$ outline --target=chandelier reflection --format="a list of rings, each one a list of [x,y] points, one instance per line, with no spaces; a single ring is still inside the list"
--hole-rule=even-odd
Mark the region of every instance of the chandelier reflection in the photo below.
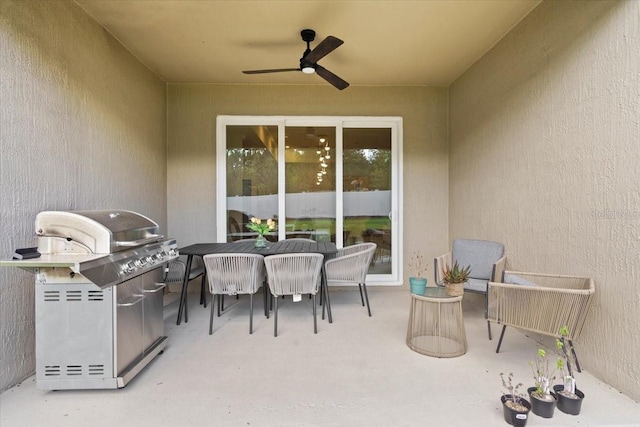
[[[316,185],[319,186],[323,181],[323,177],[327,173],[326,169],[328,165],[326,161],[330,158],[330,147],[325,136],[319,136],[319,144],[318,148],[315,153],[319,155],[319,170],[317,173]]]

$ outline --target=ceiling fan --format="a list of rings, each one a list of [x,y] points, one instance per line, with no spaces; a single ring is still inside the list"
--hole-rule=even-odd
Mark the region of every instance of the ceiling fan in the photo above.
[[[245,74],[256,74],[301,71],[307,74],[313,74],[314,72],[338,89],[342,90],[349,86],[349,83],[339,77],[316,63],[321,59],[344,43],[343,41],[333,36],[328,36],[311,51],[310,42],[314,40],[316,34],[314,30],[308,29],[303,29],[301,33],[302,40],[307,43],[307,47],[300,60],[299,68],[266,69],[260,70],[249,70],[241,71]]]

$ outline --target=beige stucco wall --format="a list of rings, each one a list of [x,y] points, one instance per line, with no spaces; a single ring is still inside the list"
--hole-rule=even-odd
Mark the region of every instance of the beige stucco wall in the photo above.
[[[418,250],[429,259],[447,249],[451,238],[459,236],[493,239],[505,242],[511,269],[590,275],[596,280],[597,294],[585,332],[576,345],[584,368],[637,400],[640,376],[635,354],[640,350],[635,331],[640,327],[639,254],[640,195],[637,174],[640,106],[639,2],[545,2],[451,86],[449,97],[447,88],[407,87],[351,87],[341,93],[328,86],[169,85],[165,101],[165,85],[71,1],[39,2],[3,0],[0,4],[0,201],[0,258],[10,257],[14,248],[33,244],[33,220],[39,210],[125,208],[148,214],[183,245],[215,238],[215,119],[217,115],[325,115],[402,116],[404,121],[404,196],[403,215],[405,255]],[[34,372],[33,276],[17,268],[0,268],[0,390]],[[447,119],[450,123],[450,143],[447,147]]]
[[[640,367],[637,361],[640,345],[637,332],[640,326],[640,175],[638,168],[640,155],[640,2],[550,1],[541,4],[498,44],[450,87],[450,235],[494,239],[506,243],[509,267],[517,270],[585,275],[594,277],[597,292],[582,337],[575,343],[583,368],[639,401]],[[502,351],[509,352],[508,331]]]
[[[157,220],[166,231],[166,119],[165,84],[139,62],[74,3],[63,1],[0,1],[0,183],[0,259],[11,258],[14,248],[34,245],[34,218],[42,210],[96,209],[119,208],[141,212]],[[34,275],[16,268],[0,268],[0,390],[7,388],[34,372]]]
[[[305,116],[399,116],[403,118],[404,156],[403,178],[404,184],[404,204],[401,212],[404,230],[404,249],[406,254],[418,249],[426,258],[432,258],[447,245],[448,192],[447,187],[447,116],[448,90],[444,88],[422,87],[351,87],[341,92],[329,85],[315,86],[289,86],[169,84],[168,89],[168,157],[168,216],[170,233],[182,246],[197,242],[216,241],[215,217],[216,211],[215,128],[217,115],[282,115]]]

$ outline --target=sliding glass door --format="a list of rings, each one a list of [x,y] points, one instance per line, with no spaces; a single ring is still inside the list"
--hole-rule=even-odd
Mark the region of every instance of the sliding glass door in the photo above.
[[[253,217],[276,220],[279,228],[268,239],[308,238],[320,241],[330,241],[341,247],[367,242],[375,242],[378,246],[369,272],[368,283],[399,284],[399,270],[401,223],[397,214],[401,205],[401,181],[399,172],[401,163],[401,118],[253,117],[220,116],[217,121],[217,178],[218,182],[217,213],[218,241],[233,241],[256,236],[245,226]]]
[[[284,192],[285,196],[284,210],[286,215],[284,238],[309,238],[319,241],[331,241],[336,242],[336,186],[335,149],[336,131],[335,127],[297,126],[285,126]]]
[[[246,226],[253,216],[260,218],[278,218],[278,127],[263,125],[227,125],[226,130],[226,146],[222,156],[218,155],[218,159],[224,159],[225,181],[218,180],[218,192],[222,189],[227,201],[226,205],[224,222],[218,221],[218,231],[226,229],[226,238],[218,241],[232,241],[256,237]]]
[[[345,239],[345,246],[361,242],[375,242],[377,247],[370,273],[390,275],[392,271],[393,245],[393,219],[392,185],[393,161],[391,128],[344,128],[343,133],[342,162],[343,168],[342,180],[343,184],[343,227]]]

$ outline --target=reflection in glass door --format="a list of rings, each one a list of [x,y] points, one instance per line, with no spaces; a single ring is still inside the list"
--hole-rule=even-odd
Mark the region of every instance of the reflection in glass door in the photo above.
[[[326,118],[243,117],[219,116],[217,135],[217,177],[218,183],[217,208],[218,241],[233,241],[256,236],[245,227],[252,217],[277,219],[278,230],[267,238],[273,241],[288,238],[308,238],[318,241],[331,241],[342,247],[364,242],[375,242],[377,247],[366,283],[401,284],[399,268],[401,225],[394,214],[401,204],[401,177],[399,173],[401,158],[401,118]]]
[[[256,233],[249,230],[246,226],[252,216],[263,219],[272,218],[277,218],[278,208],[278,143],[278,126],[261,126],[231,125],[226,127],[226,191],[227,201],[226,212],[227,242],[256,237]],[[277,236],[273,233],[268,239],[277,240]]]
[[[343,212],[344,246],[365,242],[373,242],[378,245],[368,274],[391,274],[392,244],[393,229],[391,220],[392,204],[392,171],[391,128],[344,128],[343,133],[342,162],[343,166]]]
[[[286,238],[307,238],[319,241],[335,241],[336,223],[335,171],[335,127],[318,127],[306,126],[302,127],[288,126],[285,129],[285,201],[286,223]]]

